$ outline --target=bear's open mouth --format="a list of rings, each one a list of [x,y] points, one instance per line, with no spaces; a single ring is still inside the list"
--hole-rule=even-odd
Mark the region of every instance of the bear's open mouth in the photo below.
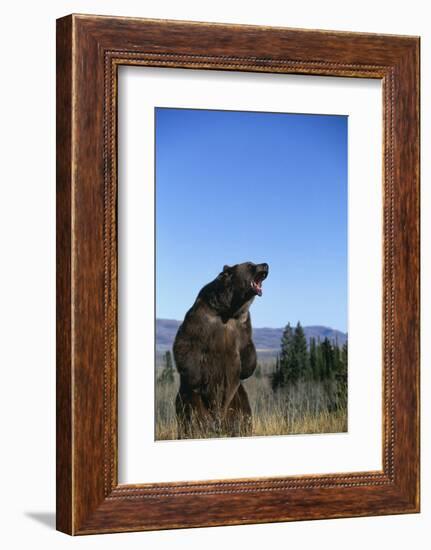
[[[266,272],[261,272],[255,276],[251,283],[251,286],[253,290],[257,295],[262,296],[262,284],[267,275]]]

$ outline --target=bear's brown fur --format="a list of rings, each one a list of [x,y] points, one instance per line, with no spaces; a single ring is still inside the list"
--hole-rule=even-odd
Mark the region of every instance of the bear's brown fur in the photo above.
[[[222,272],[211,282],[202,288],[195,301],[178,330],[173,349],[176,366],[180,375],[180,386],[176,401],[176,410],[180,437],[192,437],[198,431],[200,436],[212,434],[243,435],[251,433],[251,410],[246,391],[240,382],[253,374],[256,367],[256,352],[252,337],[252,332],[249,308],[255,296],[262,294],[262,282],[268,274],[268,265],[248,262],[231,266],[225,266]]]

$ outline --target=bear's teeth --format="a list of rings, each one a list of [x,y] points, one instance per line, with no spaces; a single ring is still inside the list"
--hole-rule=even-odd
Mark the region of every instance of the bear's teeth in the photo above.
[[[261,281],[252,281],[251,284],[251,286],[256,293],[260,296],[262,295],[262,288]]]

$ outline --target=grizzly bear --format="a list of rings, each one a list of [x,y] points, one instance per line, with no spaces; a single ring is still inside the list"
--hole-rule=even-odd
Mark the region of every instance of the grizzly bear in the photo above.
[[[201,289],[193,305],[187,313],[176,334],[173,350],[176,367],[180,375],[180,386],[176,400],[176,411],[178,423],[178,437],[207,437],[211,435],[250,435],[252,427],[251,409],[246,391],[241,381],[251,376],[256,369],[256,352],[252,337],[252,330],[249,309],[256,295],[262,296],[262,283],[268,274],[269,268],[267,263],[257,264],[247,262],[231,266],[224,266],[223,270],[216,278]]]

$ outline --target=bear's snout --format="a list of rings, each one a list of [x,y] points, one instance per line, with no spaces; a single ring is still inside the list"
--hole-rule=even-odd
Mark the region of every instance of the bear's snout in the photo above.
[[[259,271],[260,270],[266,273],[266,275],[268,274],[269,270],[269,265],[266,263],[262,263],[257,265]]]
[[[266,278],[268,274],[269,268],[268,263],[262,263],[260,264],[256,264],[254,269],[254,273],[252,276],[251,287],[254,293],[258,295],[258,296],[262,296],[262,283]]]

